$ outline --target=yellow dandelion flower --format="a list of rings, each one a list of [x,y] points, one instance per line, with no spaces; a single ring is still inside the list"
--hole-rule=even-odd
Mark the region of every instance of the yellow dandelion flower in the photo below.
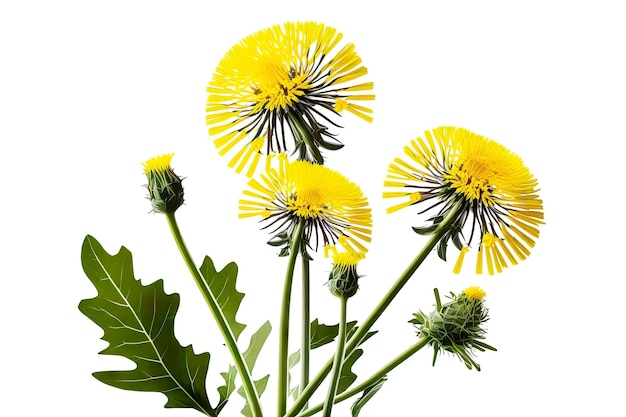
[[[334,28],[313,22],[289,22],[259,31],[245,38],[230,49],[219,64],[207,88],[206,121],[220,155],[235,152],[228,165],[240,172],[247,166],[247,175],[252,176],[262,155],[290,151],[299,152],[299,158],[324,163],[319,148],[334,150],[343,147],[328,130],[327,124],[338,125],[329,118],[345,110],[370,122],[372,110],[355,103],[374,99],[372,82],[354,83],[357,79],[367,74],[367,70],[362,64],[351,43],[336,51],[343,35]]]
[[[240,201],[240,218],[260,216],[265,224],[264,229],[268,229],[276,236],[269,243],[279,246],[287,244],[299,218],[304,221],[304,240],[308,246],[316,250],[320,241],[324,243],[326,256],[333,250],[336,244],[353,253],[363,253],[367,251],[365,244],[370,241],[372,221],[371,212],[366,198],[358,186],[339,173],[321,165],[301,160],[290,162],[281,154],[277,167],[271,167],[257,179],[251,179],[248,184],[249,189],[243,191],[244,197]],[[286,248],[280,254],[285,254]]]
[[[430,219],[431,225],[413,228],[419,234],[432,234],[443,219],[458,204],[462,204],[448,232],[444,234],[438,246],[439,256],[445,260],[447,245],[450,239],[461,252],[454,267],[454,272],[459,274],[466,253],[472,245],[474,237],[478,236],[476,272],[482,274],[484,264],[489,274],[499,273],[508,266],[507,261],[513,264],[526,258],[539,235],[538,225],[543,224],[543,204],[538,194],[538,182],[519,157],[498,143],[462,128],[450,127],[441,127],[425,133],[425,139],[418,137],[403,149],[407,159],[396,158],[389,166],[385,187],[389,190],[382,194],[386,198],[398,198],[403,201],[386,209],[390,213],[408,206],[422,204],[426,207],[419,214],[438,207],[439,211]]]

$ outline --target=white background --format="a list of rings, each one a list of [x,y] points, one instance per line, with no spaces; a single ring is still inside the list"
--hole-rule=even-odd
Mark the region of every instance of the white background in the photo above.
[[[140,162],[157,154],[175,152],[173,166],[186,180],[186,205],[178,211],[179,221],[196,262],[210,254],[218,268],[235,259],[240,265],[239,288],[246,294],[239,318],[253,330],[269,317],[276,329],[285,259],[278,259],[254,220],[237,220],[237,202],[247,179],[236,175],[216,153],[204,124],[205,87],[222,55],[237,41],[256,30],[289,20],[315,20],[338,28],[356,47],[375,84],[374,121],[371,125],[346,114],[339,137],[347,147],[329,157],[328,164],[361,185],[372,205],[375,226],[369,258],[362,264],[361,290],[350,304],[350,319],[363,318],[426,240],[409,230],[423,221],[409,210],[388,217],[380,194],[387,165],[409,140],[438,125],[462,126],[498,141],[520,155],[539,180],[547,219],[530,259],[498,276],[452,275],[452,265],[431,256],[376,326],[380,334],[366,344],[366,355],[355,370],[363,377],[414,341],[414,331],[406,322],[417,309],[430,310],[435,286],[445,293],[477,284],[485,288],[492,317],[487,341],[500,350],[477,355],[483,372],[468,371],[456,358],[444,356],[433,369],[430,349],[417,354],[395,371],[361,416],[462,414],[469,416],[576,414],[617,415],[619,396],[623,395],[624,271],[619,261],[623,228],[621,177],[625,82],[623,13],[611,2],[411,2],[307,2],[111,1],[3,1],[0,6],[0,168],[2,176],[0,199],[0,314],[3,332],[0,347],[3,408],[8,415],[193,416],[195,410],[166,410],[164,395],[122,391],[99,383],[90,372],[133,366],[123,359],[96,354],[106,346],[100,329],[77,310],[78,301],[96,294],[80,267],[80,247],[85,234],[93,235],[113,254],[123,245],[133,251],[136,276],[148,282],[164,277],[166,291],[183,295],[175,330],[181,343],[212,354],[209,383],[212,401],[228,356],[171,239],[164,217],[150,214]],[[323,286],[330,265],[318,255],[313,276],[315,316],[332,323],[338,305]],[[275,371],[274,334],[259,362],[256,377]],[[274,415],[275,377],[263,398],[267,415]],[[239,397],[225,415],[236,416],[241,405]],[[332,354],[328,349],[315,356],[315,366]],[[336,408],[338,416],[349,415],[348,404]]]

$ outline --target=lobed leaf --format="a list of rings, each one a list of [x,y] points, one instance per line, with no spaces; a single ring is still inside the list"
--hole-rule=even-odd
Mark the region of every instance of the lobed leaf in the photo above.
[[[231,262],[218,272],[214,266],[213,261],[206,255],[200,268],[200,272],[215,298],[227,321],[236,340],[247,325],[245,325],[236,321],[236,315],[244,295],[236,290],[236,281],[238,270],[237,265]]]
[[[260,397],[262,395],[266,388],[268,380],[270,375],[269,374],[259,380],[255,381],[254,382],[257,391]],[[247,417],[253,417],[251,410],[247,402],[241,411],[242,414]],[[243,386],[238,389],[238,393],[244,398],[246,398],[245,391]]]
[[[320,324],[316,318],[310,325],[310,347],[312,350],[320,347],[333,341],[337,337],[339,325],[338,324],[329,326],[330,325]],[[348,322],[347,324],[346,330],[349,335],[355,328],[356,321]]]
[[[254,369],[255,364],[259,354],[271,331],[271,324],[267,320],[251,337],[248,349],[242,353],[243,357],[250,372]],[[259,380],[253,381],[256,387],[259,397],[264,392],[269,378],[269,374]],[[241,411],[246,416],[252,417],[251,409],[247,403]],[[247,400],[246,394],[243,386],[240,386],[237,391],[243,398]],[[236,368],[232,376],[233,383],[237,373]],[[225,398],[226,401],[232,392],[231,390]],[[222,402],[222,398],[220,395],[220,402]],[[228,378],[232,377],[229,373]],[[226,376],[223,375],[226,381]]]
[[[146,286],[134,278],[131,253],[123,246],[117,255],[109,255],[94,237],[87,236],[83,243],[81,257],[83,270],[99,292],[95,298],[82,300],[79,305],[79,310],[104,330],[103,340],[110,343],[100,354],[125,356],[136,364],[136,368],[131,370],[94,372],[94,377],[106,384],[126,390],[160,392],[167,396],[166,408],[193,408],[209,416],[217,416],[208,399],[205,385],[210,357],[208,353],[196,355],[191,346],[182,347],[174,335],[174,319],[179,306],[179,294],[168,295],[164,292],[162,279]]]
[[[345,358],[341,372],[337,390],[337,394],[340,394],[346,390],[357,379],[357,375],[352,371],[352,367],[357,360],[361,357],[363,353],[363,349],[355,349],[349,356]]]
[[[357,375],[352,371],[352,367],[363,354],[363,349],[355,349],[350,355],[345,358],[341,372],[337,390],[337,394],[344,392],[357,379]],[[377,331],[369,331],[358,345],[359,346],[361,345],[371,337],[377,333]],[[348,340],[358,327],[351,328],[349,326],[347,330],[348,334]]]
[[[235,380],[237,373],[236,367],[232,365],[229,365],[228,372],[224,372],[220,373],[225,382],[225,384],[217,388],[219,395],[219,402],[215,409],[218,415],[227,403],[229,398],[235,389]]]

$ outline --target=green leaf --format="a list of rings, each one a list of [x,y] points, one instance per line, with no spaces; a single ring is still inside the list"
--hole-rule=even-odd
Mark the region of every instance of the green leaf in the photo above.
[[[237,373],[236,367],[230,364],[227,372],[220,373],[226,384],[217,388],[220,397],[219,402],[215,409],[218,415],[227,403],[229,398],[235,389],[235,380]]]
[[[205,386],[210,357],[208,353],[195,355],[191,346],[182,347],[174,336],[174,320],[179,304],[179,294],[168,295],[164,292],[162,279],[145,286],[134,278],[131,253],[123,246],[117,255],[110,256],[93,237],[87,236],[83,243],[81,257],[83,269],[98,291],[96,298],[81,300],[79,310],[104,330],[103,340],[110,343],[100,354],[124,356],[137,364],[134,370],[95,372],[94,377],[106,384],[126,390],[161,392],[167,396],[166,408],[193,408],[209,416],[217,416],[216,412],[210,405]]]
[[[359,414],[364,405],[379,391],[383,384],[387,380],[387,376],[383,376],[383,377],[363,391],[363,395],[351,406],[352,417],[358,417]]]
[[[289,354],[288,361],[288,383],[287,381],[288,386],[291,386],[291,376],[290,371],[300,362],[301,358],[300,350],[298,350],[290,355]],[[299,384],[289,388],[288,395],[293,397],[294,401],[296,400],[299,392]]]
[[[358,376],[352,371],[352,367],[355,363],[363,354],[363,349],[355,349],[345,360],[342,368],[338,386],[337,390],[337,394],[344,392],[350,385],[354,383]],[[371,337],[378,332],[376,331],[369,331],[365,336],[359,344],[359,347],[361,345]],[[352,329],[348,328],[348,339],[351,334],[357,330],[357,326]]]
[[[254,382],[257,391],[260,397],[262,395],[266,388],[268,380],[270,375],[269,374],[259,380],[255,381]],[[247,403],[241,411],[242,414],[247,417],[253,417],[251,410]],[[246,398],[245,391],[243,386],[238,389],[238,393],[244,398]]]
[[[317,318],[310,323],[310,349],[312,350],[318,348],[331,342],[338,336],[338,325],[327,325],[319,323]],[[288,359],[288,384],[290,387],[291,376],[290,371],[301,361],[300,349],[290,355]],[[298,397],[299,385],[294,386],[289,388],[288,394],[293,396],[294,400]],[[356,321],[347,323],[347,332],[350,333],[354,328]]]
[[[271,325],[269,321],[266,321],[251,337],[249,347],[243,354],[244,359],[251,373],[256,362],[258,356],[261,350],[271,331]]]
[[[271,325],[268,320],[251,336],[248,349],[242,354],[250,372],[252,372],[259,354],[271,331]],[[269,376],[269,374],[257,381],[254,381],[259,396],[263,393],[266,387]],[[247,416],[252,417],[251,409],[247,403],[242,410],[242,413]],[[237,391],[244,399],[247,399],[243,386],[240,386]],[[233,383],[237,372],[235,369],[232,377]],[[226,401],[232,392],[231,390],[226,398]],[[226,381],[226,376],[223,377]],[[222,399],[220,395],[220,402]]]
[[[271,331],[271,326],[268,320],[251,337],[248,349],[242,354],[249,370],[252,371],[256,362],[256,360],[261,349],[268,337]],[[217,388],[220,395],[220,400],[216,408],[217,413],[219,413],[227,403],[229,398],[234,391],[235,387],[235,379],[237,375],[236,367],[230,365],[227,373],[220,373],[226,384]],[[238,391],[245,399],[246,397],[243,387],[240,387]],[[256,382],[264,380],[262,379]]]
[[[207,256],[204,260],[200,268],[200,272],[213,294],[229,325],[236,340],[247,325],[245,325],[236,321],[236,315],[244,295],[236,290],[236,281],[238,269],[236,264],[232,262],[225,266],[221,271],[217,272],[211,259]]]
[[[363,349],[355,349],[344,361],[343,366],[341,370],[341,374],[337,390],[337,395],[343,392],[357,379],[357,375],[351,369],[355,362],[361,357],[363,353]]]
[[[288,369],[291,369],[298,364],[301,358],[300,355],[300,350],[299,350],[289,355],[288,360]]]
[[[339,324],[330,326],[323,324],[319,324],[318,319],[316,319],[311,323],[310,332],[310,348],[315,349],[320,347],[333,341],[337,337]],[[348,322],[346,330],[349,335],[355,328],[356,321]]]

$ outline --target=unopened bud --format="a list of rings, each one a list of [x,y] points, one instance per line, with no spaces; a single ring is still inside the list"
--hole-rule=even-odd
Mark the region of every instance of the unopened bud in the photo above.
[[[148,181],[147,187],[154,212],[159,213],[173,213],[184,203],[184,192],[182,184],[182,179],[176,175],[170,165],[174,153],[161,155],[150,159],[143,163],[144,171],[147,177]]]
[[[356,271],[356,267],[359,261],[363,259],[363,255],[350,252],[338,252],[333,255],[333,267],[330,273],[328,283],[330,291],[334,296],[349,298],[356,294],[358,288],[358,280],[360,277]]]
[[[473,286],[468,288],[458,295],[451,293],[450,302],[441,305],[437,289],[435,293],[438,307],[428,315],[421,312],[414,314],[414,319],[409,321],[417,326],[417,336],[428,339],[429,344],[434,348],[433,366],[435,364],[437,356],[440,350],[451,353],[464,362],[469,369],[475,368],[480,371],[480,366],[472,359],[473,349],[483,351],[487,349],[496,351],[493,347],[483,342],[486,331],[482,326],[488,319],[488,310],[484,305],[483,299],[486,294],[481,288]]]

